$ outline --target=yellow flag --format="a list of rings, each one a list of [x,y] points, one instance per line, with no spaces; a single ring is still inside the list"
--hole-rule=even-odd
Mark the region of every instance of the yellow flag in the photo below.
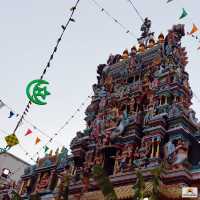
[[[15,134],[14,133],[12,134],[5,137],[5,138],[7,145],[7,146],[12,147],[20,143],[19,142],[19,141]]]

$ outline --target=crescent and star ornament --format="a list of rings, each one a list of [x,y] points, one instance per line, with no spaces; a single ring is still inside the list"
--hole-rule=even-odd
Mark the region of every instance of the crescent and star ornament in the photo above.
[[[47,98],[45,97],[51,94],[47,91],[47,87],[44,85],[48,85],[50,83],[45,80],[39,79],[35,80],[34,80],[30,82],[27,86],[26,90],[26,94],[30,101],[38,105],[43,105],[47,104],[47,102],[43,101]]]

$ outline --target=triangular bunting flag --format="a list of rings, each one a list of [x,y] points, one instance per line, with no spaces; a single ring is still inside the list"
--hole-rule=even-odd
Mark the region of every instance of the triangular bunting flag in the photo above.
[[[15,134],[12,134],[5,137],[5,138],[7,145],[7,146],[11,147],[16,145],[19,144],[19,141]]]
[[[5,105],[0,99],[0,109],[5,106]]]
[[[182,13],[180,17],[178,18],[181,19],[187,16],[188,14],[184,8],[182,9]]]
[[[40,141],[41,141],[39,137],[37,137],[35,141],[36,146]]]
[[[8,118],[12,118],[14,116],[14,112],[12,111],[10,111]]]
[[[49,149],[49,147],[48,146],[44,146],[44,152],[46,153]]]
[[[196,25],[194,23],[191,31],[189,34],[190,34],[190,35],[198,31],[198,29]]]
[[[26,136],[31,134],[32,132],[32,130],[30,129],[28,129],[25,135]]]

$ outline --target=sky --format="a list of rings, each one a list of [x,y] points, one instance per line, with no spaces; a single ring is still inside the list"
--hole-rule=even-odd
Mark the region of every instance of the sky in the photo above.
[[[140,35],[140,29],[141,23],[140,19],[127,0],[95,0],[114,17],[132,32],[134,36],[128,34],[117,24],[102,12],[99,9],[91,0],[81,0],[73,17],[77,22],[71,23],[66,31],[60,46],[48,71],[44,79],[50,83],[48,90],[52,93],[47,98],[47,105],[43,106],[32,105],[26,119],[51,138],[87,97],[92,91],[92,84],[96,83],[96,70],[98,64],[102,64],[106,62],[110,53],[116,54],[122,53],[125,48],[130,50],[132,46],[137,45],[137,39]],[[1,27],[0,36],[0,98],[16,112],[21,115],[28,101],[25,92],[27,84],[32,80],[39,78],[62,31],[61,25],[65,24],[70,14],[70,8],[75,4],[75,0],[21,0],[15,1],[7,0],[5,1],[1,0],[0,13],[0,23]],[[134,0],[133,2],[143,17],[149,17],[152,21],[152,29],[157,37],[161,32],[165,34],[174,24],[183,23],[186,27],[186,31],[190,31],[193,23],[200,27],[199,10],[197,4],[197,0],[175,0],[167,4],[165,0]],[[45,136],[25,122],[19,128],[16,133],[21,145],[13,147],[10,152],[30,163],[32,162],[29,157],[32,156],[46,144],[49,138]],[[183,39],[183,44],[187,49],[189,60],[186,70],[190,76],[190,84],[194,93],[200,99],[199,77],[200,71],[199,61],[200,53],[197,49],[200,45],[198,41],[188,36]],[[76,134],[76,132],[85,128],[84,113],[85,109],[90,102],[88,98],[86,102],[81,110],[48,146],[55,151],[58,147],[64,146],[69,147],[70,141]],[[0,110],[0,143],[1,147],[5,147],[4,137],[13,132],[19,118],[15,116],[8,120],[9,110],[5,107]],[[193,97],[193,106],[198,118],[200,115],[199,99]],[[186,18],[179,20],[182,8],[186,9],[189,14]],[[32,134],[25,137],[25,133],[28,128],[33,130]],[[34,145],[36,137],[40,137],[41,141],[38,145]],[[31,155],[28,157],[22,149],[22,147]],[[40,157],[44,156],[44,150],[41,150]]]

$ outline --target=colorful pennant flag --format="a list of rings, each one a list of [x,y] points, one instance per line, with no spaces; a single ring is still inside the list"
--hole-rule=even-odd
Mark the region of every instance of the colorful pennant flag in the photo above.
[[[193,25],[191,32],[187,34],[191,35],[196,32],[198,31],[198,27],[194,24]]]
[[[5,137],[5,140],[7,144],[7,146],[12,147],[20,143],[19,142],[19,141],[16,135],[14,133]]]
[[[37,137],[35,141],[36,146],[40,141],[41,141],[39,137]]]
[[[26,136],[31,134],[32,132],[32,130],[30,129],[28,129],[25,135]]]
[[[168,0],[167,3],[171,2],[172,1],[174,0]]]
[[[12,111],[10,111],[8,118],[12,118],[13,117],[15,113]]]
[[[180,17],[178,18],[181,19],[187,16],[188,14],[184,8],[182,9],[182,13]]]
[[[0,109],[4,107],[5,105],[0,99]]]
[[[49,147],[48,146],[44,146],[44,152],[46,153],[49,149]]]

